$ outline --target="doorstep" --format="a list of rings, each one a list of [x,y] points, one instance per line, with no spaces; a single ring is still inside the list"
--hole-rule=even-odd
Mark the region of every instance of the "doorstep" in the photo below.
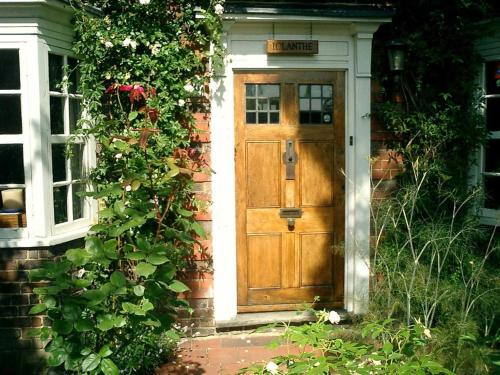
[[[297,325],[316,320],[315,315],[308,311],[299,312],[295,311],[280,311],[278,312],[246,313],[240,313],[234,318],[229,320],[217,321],[216,324],[216,331],[219,332],[254,329],[266,325],[276,323],[281,323],[283,322],[288,324]],[[348,320],[348,313],[344,310],[338,309],[337,311],[341,317],[341,322],[344,323]]]

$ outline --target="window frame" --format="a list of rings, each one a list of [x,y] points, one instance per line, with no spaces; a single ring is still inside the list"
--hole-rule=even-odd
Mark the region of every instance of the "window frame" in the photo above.
[[[19,94],[21,105],[21,118],[22,130],[21,134],[0,134],[0,144],[21,144],[23,148],[24,184],[1,184],[0,188],[20,188],[24,189],[26,223],[26,227],[12,228],[0,228],[0,239],[16,239],[25,237],[29,235],[29,229],[32,221],[30,213],[32,190],[30,160],[31,162],[30,147],[30,133],[29,118],[30,112],[28,88],[28,50],[27,43],[21,40],[17,41],[5,41],[0,38],[0,50],[11,49],[17,49],[19,53],[19,62],[20,88],[17,90],[0,90],[1,94]]]
[[[50,125],[50,104],[48,60],[49,53],[75,58],[70,43],[58,43],[46,40],[41,36],[0,34],[0,49],[17,49],[19,54],[20,88],[21,100],[22,134],[16,135],[0,135],[0,143],[23,143],[23,150],[25,182],[23,187],[25,199],[26,228],[0,228],[0,248],[43,246],[49,246],[84,237],[91,225],[96,223],[97,203],[89,198],[84,199],[82,210],[82,218],[55,225],[54,221],[51,143],[65,143],[71,134],[52,135]],[[95,145],[92,139],[77,138],[77,143],[85,143],[83,162],[87,170],[95,164]],[[64,115],[69,127],[69,95],[67,96]],[[73,179],[67,183],[72,184],[77,181]],[[69,163],[65,161],[67,169]]]
[[[483,108],[483,113],[485,116],[484,126],[487,126],[486,120],[487,106],[487,99],[494,98],[500,98],[500,93],[496,94],[487,94],[487,64],[497,61],[500,62],[500,56],[497,57],[489,58],[484,60],[481,71],[480,84],[482,88],[482,95],[484,103]],[[477,179],[484,192],[485,182],[485,176],[491,176],[500,178],[500,172],[485,172],[486,158],[485,146],[481,145],[479,149],[478,162],[478,168]],[[500,225],[500,209],[496,209],[486,208],[484,205],[484,197],[481,202],[480,215],[482,224],[493,225],[495,226]],[[500,131],[492,131],[488,133],[487,142],[491,140],[500,140]]]

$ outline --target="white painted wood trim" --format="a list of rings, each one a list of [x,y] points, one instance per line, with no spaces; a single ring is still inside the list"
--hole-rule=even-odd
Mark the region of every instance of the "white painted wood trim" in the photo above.
[[[244,18],[238,19],[233,18],[225,23],[224,43],[228,52],[224,71],[212,83],[211,119],[212,135],[212,167],[215,172],[212,178],[213,219],[212,228],[214,271],[214,304],[216,321],[228,321],[237,315],[236,277],[235,198],[234,127],[234,105],[233,72],[239,69],[293,69],[344,70],[346,74],[346,109],[345,150],[346,154],[345,255],[345,307],[349,312],[360,313],[365,312],[368,304],[369,276],[370,183],[370,167],[369,163],[371,135],[370,128],[370,105],[371,47],[372,37],[382,20],[358,23],[353,21],[336,23],[329,19],[329,23],[311,24],[312,35],[294,35],[295,39],[305,38],[339,41],[347,43],[348,55],[343,54],[306,58],[270,57],[265,54],[263,40],[285,38],[285,34],[274,34],[279,28],[278,21],[294,22],[313,21],[300,18],[266,18],[262,20]],[[349,145],[350,135],[354,140],[354,146]],[[331,27],[331,35],[325,32],[326,27]]]

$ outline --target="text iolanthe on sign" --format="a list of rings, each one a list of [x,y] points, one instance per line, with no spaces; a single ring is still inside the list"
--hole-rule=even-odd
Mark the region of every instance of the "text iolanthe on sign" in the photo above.
[[[318,40],[267,40],[267,54],[283,54],[306,55],[311,55],[318,54]]]

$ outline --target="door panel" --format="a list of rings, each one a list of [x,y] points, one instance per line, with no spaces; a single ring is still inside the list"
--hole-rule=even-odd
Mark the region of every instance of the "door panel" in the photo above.
[[[245,72],[235,73],[235,95],[236,171],[238,311],[268,311],[294,309],[304,302],[311,302],[319,295],[322,305],[339,307],[343,305],[343,263],[342,251],[334,251],[342,248],[344,225],[343,163],[344,145],[344,72],[334,71],[316,72],[290,71],[265,73]]]

